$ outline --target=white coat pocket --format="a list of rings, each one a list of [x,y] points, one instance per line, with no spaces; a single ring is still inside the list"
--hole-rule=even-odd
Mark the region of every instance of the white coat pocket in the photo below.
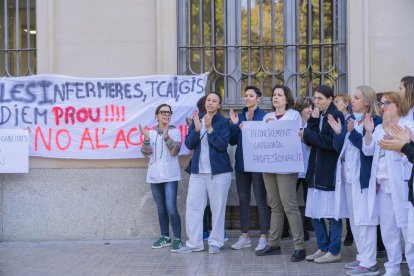
[[[163,182],[176,181],[181,179],[180,173],[180,169],[178,161],[178,159],[176,159],[172,161],[174,162],[165,162],[161,161],[149,164],[148,170],[147,173],[147,182],[150,183],[159,183]]]

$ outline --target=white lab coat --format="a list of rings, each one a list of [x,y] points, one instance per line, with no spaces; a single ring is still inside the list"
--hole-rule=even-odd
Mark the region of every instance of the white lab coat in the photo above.
[[[407,182],[410,176],[412,165],[405,156],[400,156],[400,154],[394,151],[387,151],[386,149],[385,153],[387,173],[389,177],[390,188],[390,192],[395,213],[398,228],[407,227],[408,215],[408,187]],[[378,143],[384,136],[385,133],[382,124],[376,127],[373,134],[373,140],[369,146],[365,144],[365,139],[363,139],[363,144],[362,149],[365,155],[369,156],[373,156],[373,161],[371,171],[371,176],[369,186],[376,187],[376,179],[378,163],[379,159],[380,147]],[[402,127],[408,126],[414,133],[414,122],[403,118],[400,118],[398,125]],[[379,208],[375,208],[375,204],[368,204],[368,217],[375,217],[375,211]]]
[[[326,191],[313,188],[308,188],[307,200],[306,201],[305,216],[308,217],[317,219],[326,218],[333,218],[337,219],[335,216],[335,191]],[[340,217],[343,218],[345,217]]]
[[[172,156],[164,141],[163,136],[158,134],[156,130],[149,130],[149,136],[152,149],[152,153],[149,159],[149,163],[147,173],[147,177],[146,181],[153,184],[156,183],[161,183],[181,180],[180,166],[179,165],[178,156]],[[177,128],[169,129],[169,136],[175,141],[181,141],[181,136],[180,132]]]
[[[262,121],[266,121],[268,119],[272,119],[277,121],[280,120],[292,120],[297,121],[298,127],[299,128],[301,128],[301,117],[299,112],[291,108],[292,109],[288,109],[285,113],[280,119],[276,119],[275,112],[270,112],[268,113],[264,116]]]
[[[403,118],[411,121],[414,121],[414,107],[413,107],[409,110],[408,114]]]
[[[375,207],[376,189],[376,183],[370,183],[367,189],[361,189],[359,177],[360,177],[360,169],[361,165],[360,158],[360,154],[364,154],[360,150],[355,147],[348,138],[349,136],[349,131],[346,135],[342,149],[337,163],[336,178],[335,201],[335,219],[351,216],[348,212],[347,204],[345,194],[345,188],[344,177],[342,174],[342,168],[341,159],[343,159],[347,150],[350,151],[347,162],[352,162],[346,166],[352,170],[348,175],[352,176],[351,179],[347,179],[346,181],[351,184],[353,219],[355,225],[379,225],[379,218],[378,213],[367,211],[370,210],[379,210]],[[363,124],[354,127],[358,133],[363,133]]]
[[[408,210],[409,208],[408,215],[408,222],[407,239],[410,243],[414,244],[414,207],[409,201],[408,206]],[[404,118],[405,119],[409,120],[414,121],[414,107],[412,107]]]

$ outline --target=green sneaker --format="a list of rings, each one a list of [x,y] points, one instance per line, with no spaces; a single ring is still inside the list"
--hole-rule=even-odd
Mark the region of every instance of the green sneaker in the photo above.
[[[179,239],[173,239],[172,242],[171,248],[171,252],[177,252],[183,245],[182,241]]]
[[[165,236],[161,236],[160,239],[155,242],[152,246],[153,249],[157,249],[169,246],[171,246],[171,240],[170,238]]]

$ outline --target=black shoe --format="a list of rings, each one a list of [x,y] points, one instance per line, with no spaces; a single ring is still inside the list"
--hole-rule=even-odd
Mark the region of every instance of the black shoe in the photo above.
[[[268,245],[262,250],[256,251],[256,255],[259,256],[275,255],[279,255],[281,254],[281,250],[280,246],[275,247],[271,247]]]
[[[352,233],[348,232],[347,233],[347,234],[344,240],[344,246],[351,246],[353,243],[353,239],[354,241]]]
[[[387,252],[386,251],[385,247],[383,246],[378,246],[377,249],[377,255],[381,256],[385,256]]]
[[[304,250],[294,250],[294,251],[291,257],[291,262],[298,262],[304,260],[306,256],[306,251]]]
[[[304,230],[306,230],[312,232],[314,231],[311,221],[308,217],[305,217],[304,219],[303,226]]]
[[[304,241],[308,241],[310,237],[308,231],[304,230]]]

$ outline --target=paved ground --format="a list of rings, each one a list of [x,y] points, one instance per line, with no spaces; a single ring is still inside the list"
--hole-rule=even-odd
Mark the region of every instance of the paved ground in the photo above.
[[[344,263],[352,261],[354,257],[354,247],[342,247],[342,263],[326,264],[316,264],[309,262],[290,263],[290,257],[292,250],[292,244],[290,240],[281,241],[282,255],[277,256],[257,257],[254,253],[254,247],[241,250],[231,250],[230,245],[237,240],[232,238],[227,243],[220,254],[212,255],[207,251],[181,255],[171,253],[168,248],[155,250],[150,248],[153,240],[114,241],[68,242],[0,242],[0,275],[151,275],[232,275],[236,276],[247,275],[345,275]],[[316,249],[315,238],[311,237],[307,244],[307,252],[312,252]],[[381,272],[385,271],[383,267],[384,257],[379,258]],[[406,265],[402,265],[402,275],[408,275]],[[254,246],[258,239],[253,239]]]

